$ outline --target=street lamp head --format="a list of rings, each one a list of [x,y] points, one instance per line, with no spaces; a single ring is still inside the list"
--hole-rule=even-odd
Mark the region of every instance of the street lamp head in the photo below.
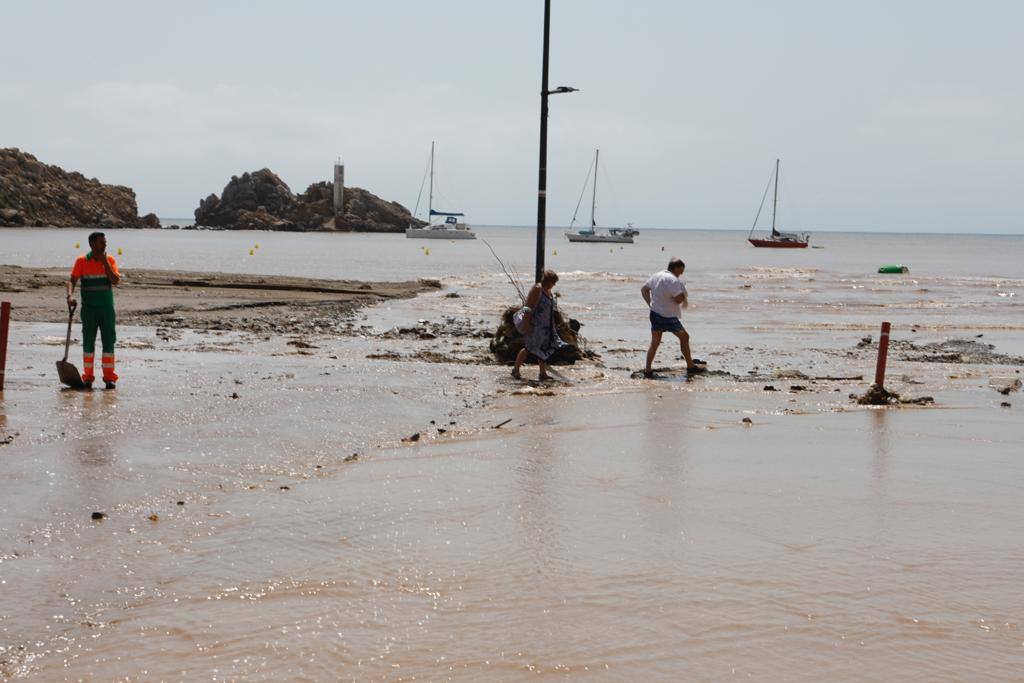
[[[580,90],[576,88],[568,86],[559,86],[553,90],[550,90],[543,94],[549,95],[554,94],[577,92]]]

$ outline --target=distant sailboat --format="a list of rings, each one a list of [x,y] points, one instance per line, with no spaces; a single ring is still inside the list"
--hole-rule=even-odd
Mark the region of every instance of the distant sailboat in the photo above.
[[[464,222],[460,222],[458,218],[464,218],[464,212],[443,212],[434,210],[432,205],[434,190],[434,152],[435,144],[432,140],[429,162],[429,182],[427,226],[420,227],[410,224],[406,231],[406,238],[447,239],[475,239],[476,235]],[[441,217],[445,220],[440,223],[433,223],[434,217]],[[414,212],[418,211],[419,198]],[[420,191],[422,193],[422,183]]]
[[[626,228],[610,228],[606,230],[598,230],[596,226],[595,212],[596,208],[596,193],[599,150],[595,150],[595,157],[592,168],[594,176],[590,223],[589,229],[581,229],[577,231],[568,230],[565,234],[569,242],[620,243],[633,243],[633,238],[640,233],[634,228],[628,223]],[[576,223],[576,213],[579,209],[579,202],[571,222],[570,228]],[[585,180],[584,190],[587,188]]]
[[[771,235],[763,239],[754,238],[753,235],[767,195],[768,187],[766,188],[751,230],[747,240],[755,247],[770,248],[806,248],[809,243],[809,235],[805,233],[789,233],[781,232],[776,229],[776,215],[778,192],[779,161],[777,158],[773,174],[769,181],[769,187],[774,177],[774,189],[772,213],[772,222]]]

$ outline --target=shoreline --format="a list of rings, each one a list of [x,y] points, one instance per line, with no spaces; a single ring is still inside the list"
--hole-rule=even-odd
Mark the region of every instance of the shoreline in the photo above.
[[[440,280],[425,279],[399,282],[376,282],[168,270],[132,269],[126,272],[115,293],[118,324],[183,329],[316,334],[319,330],[339,332],[338,324],[357,310],[382,300],[410,298],[424,292],[441,289]],[[70,270],[62,268],[31,268],[0,264],[0,296],[13,304],[16,322],[66,322],[64,287]]]

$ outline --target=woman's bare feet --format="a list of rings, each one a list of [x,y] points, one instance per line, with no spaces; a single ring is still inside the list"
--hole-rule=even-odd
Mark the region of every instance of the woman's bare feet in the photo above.
[[[522,378],[520,373],[518,369],[514,368],[513,368],[511,372],[511,376],[515,379],[517,380],[521,380]]]

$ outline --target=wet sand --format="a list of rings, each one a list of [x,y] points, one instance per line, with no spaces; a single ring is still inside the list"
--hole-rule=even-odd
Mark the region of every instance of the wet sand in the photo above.
[[[335,331],[340,318],[363,306],[384,300],[408,297],[440,287],[440,281],[427,279],[403,282],[369,282],[292,277],[180,271],[176,270],[128,270],[115,292],[119,324],[174,328],[285,333]],[[17,309],[16,319],[23,322],[57,322],[65,318],[64,289],[68,276],[67,269],[23,267],[0,264],[0,295]]]
[[[1014,570],[1024,558],[1016,536],[1024,517],[1018,500],[1023,437],[1015,410],[1002,409],[978,368],[946,363],[939,370],[964,378],[921,387],[936,395],[938,408],[864,409],[845,397],[854,380],[813,380],[824,389],[792,391],[804,379],[775,377],[776,392],[725,376],[636,381],[591,364],[558,369],[565,380],[542,385],[514,382],[494,367],[366,358],[411,340],[345,337],[296,356],[282,340],[252,344],[249,335],[183,332],[181,339],[128,353],[131,380],[115,392],[55,392],[49,371],[54,350],[38,344],[56,325],[20,326],[18,357],[32,362],[3,400],[8,430],[17,429],[14,447],[4,447],[5,497],[0,505],[3,673],[49,680],[105,679],[514,680],[540,675],[602,680],[751,678],[889,680],[895,672],[931,680],[1014,679],[1021,663],[1023,602]],[[230,347],[194,353],[196,342],[209,337]],[[154,339],[155,331],[128,327],[127,339]]]

